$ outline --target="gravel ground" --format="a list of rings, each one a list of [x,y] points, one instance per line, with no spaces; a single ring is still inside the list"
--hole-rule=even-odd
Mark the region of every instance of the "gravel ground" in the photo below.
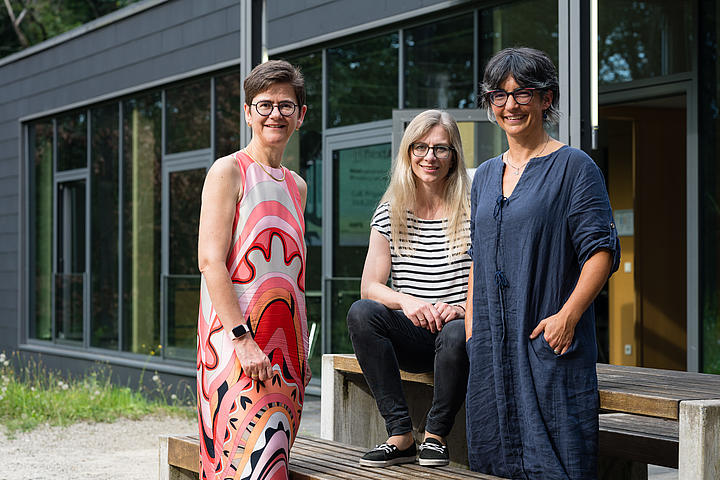
[[[44,426],[27,433],[17,433],[13,439],[6,438],[4,427],[0,426],[0,480],[30,480],[34,479],[73,480],[126,480],[147,479],[154,480],[158,478],[158,435],[177,434],[197,434],[197,420],[172,417],[148,416],[140,420],[121,419],[113,423],[81,423],[66,427],[56,427]],[[320,397],[307,396],[299,434],[319,436]]]
[[[158,479],[158,436],[162,434],[197,434],[197,424],[195,420],[152,416],[137,420],[121,419],[113,423],[103,423],[95,424],[81,423],[66,427],[56,427],[44,426],[27,433],[17,433],[14,439],[8,439],[3,430],[0,448],[0,480],[51,479],[91,479],[95,480],[114,479]]]

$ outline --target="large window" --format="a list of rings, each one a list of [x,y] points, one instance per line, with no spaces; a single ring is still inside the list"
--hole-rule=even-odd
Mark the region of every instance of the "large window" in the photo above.
[[[210,116],[211,112],[210,99],[210,79],[208,78],[166,89],[166,153],[175,153],[201,149],[210,147]]]
[[[92,346],[114,349],[118,349],[118,325],[119,313],[118,306],[119,244],[118,239],[119,221],[119,161],[118,154],[119,110],[117,102],[91,109],[90,114],[91,118],[90,205],[90,242],[95,248],[90,249],[91,268],[93,273],[90,284],[90,330]]]
[[[82,348],[95,348],[184,360],[194,360],[200,275],[197,269],[197,235],[201,194],[206,171],[216,157],[238,150],[241,115],[238,72],[233,70],[129,97],[60,114],[27,125],[30,180],[31,241],[30,248],[31,269],[29,338]],[[216,103],[211,105],[211,86],[215,85]]]
[[[473,50],[474,15],[472,11],[460,16],[410,29],[404,31],[404,53],[405,63],[404,68],[405,108],[473,108],[475,103]]]
[[[160,343],[160,307],[161,169],[161,94],[158,92],[123,101],[123,193],[121,202],[123,215],[122,241],[122,289],[123,349],[134,353],[146,353],[155,350]]]
[[[392,109],[398,106],[398,33],[392,33],[377,37],[327,49],[328,79],[328,111],[327,128],[386,119],[392,117]]]
[[[239,71],[234,71],[227,74],[215,77],[215,154],[217,158],[233,153],[241,148],[240,141],[240,127],[243,121],[243,112],[240,93],[241,85]]]
[[[670,0],[650,0],[629,2],[625,0],[600,0],[598,8],[599,48],[599,83],[604,84],[612,84],[690,71],[695,28],[693,18],[693,2]]]
[[[34,265],[34,287],[31,291],[30,312],[30,337],[50,341],[52,337],[52,309],[53,250],[52,246],[53,226],[53,121],[41,121],[29,126],[29,158],[33,175],[34,189],[31,208],[33,233],[31,237],[31,255]]]

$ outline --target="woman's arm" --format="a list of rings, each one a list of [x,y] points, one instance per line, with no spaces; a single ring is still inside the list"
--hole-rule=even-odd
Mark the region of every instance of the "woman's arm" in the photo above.
[[[203,188],[198,241],[198,267],[204,277],[213,306],[227,334],[231,336],[231,330],[245,321],[236,296],[226,265],[226,260],[231,244],[232,227],[236,205],[242,194],[241,174],[233,157],[225,157],[215,162],[207,174]],[[247,376],[268,380],[272,374],[269,360],[255,342],[249,333],[233,341],[235,351]]]
[[[549,345],[559,354],[564,354],[570,346],[574,337],[574,330],[582,315],[589,307],[609,277],[612,264],[612,255],[606,250],[599,250],[586,261],[582,269],[577,283],[569,298],[558,313],[542,320],[532,332],[529,338],[533,339],[544,331],[545,338]]]
[[[469,274],[468,283],[467,298],[465,308],[465,326],[466,342],[470,339],[472,335],[473,307],[473,266],[471,265]]]
[[[427,329],[434,333],[442,329],[442,317],[433,304],[423,301],[412,296],[393,290],[386,285],[391,269],[391,257],[389,241],[376,230],[371,228],[368,251],[363,270],[361,285],[361,297],[379,302],[391,309],[400,310],[411,320],[413,324]]]

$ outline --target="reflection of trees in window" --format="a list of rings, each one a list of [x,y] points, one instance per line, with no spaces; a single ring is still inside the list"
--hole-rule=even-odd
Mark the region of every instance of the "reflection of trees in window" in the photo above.
[[[333,127],[392,118],[392,109],[398,106],[398,37],[397,32],[345,45],[327,49],[328,81],[328,127]]]
[[[690,70],[691,46],[693,41],[692,8],[690,2],[681,2],[666,0],[636,1],[614,0],[602,0],[599,4],[598,14],[599,44],[599,82],[606,84],[616,83],[682,72]]]
[[[558,68],[558,43],[557,10],[558,2],[554,0],[529,0],[512,3],[480,11],[479,47],[480,63],[480,79],[482,79],[483,69],[490,58],[501,49],[516,46],[527,46],[544,51]]]
[[[166,89],[166,153],[176,153],[206,148],[210,148],[210,78],[200,80],[171,88]]]
[[[474,22],[472,13],[467,13],[460,16],[411,29],[405,30],[405,66],[404,70],[405,108],[466,108],[474,105],[473,71],[473,36]]]
[[[242,123],[242,110],[240,91],[241,87],[240,76],[238,70],[215,78],[215,106],[216,110],[215,127],[215,154],[217,158],[233,153],[241,148],[240,141],[240,130]]]
[[[123,309],[123,337],[125,350],[142,353],[148,351],[159,342],[160,266],[161,217],[160,213],[161,197],[161,108],[160,95],[155,93],[123,102],[123,109],[123,256],[123,283],[122,287]]]
[[[86,110],[81,111],[64,115],[57,117],[57,167],[58,171],[69,170],[79,168],[85,168],[87,165],[87,135]]]
[[[35,314],[31,316],[30,337],[45,340],[51,340],[52,296],[52,277],[53,267],[52,263],[53,221],[53,124],[49,121],[43,121],[29,126],[29,132],[30,158],[32,163],[33,184],[32,203],[34,235],[31,235],[31,242],[35,242],[31,249],[33,257],[35,274],[33,294],[34,298],[29,303]]]
[[[118,218],[119,209],[118,182],[118,146],[119,114],[117,102],[91,109],[91,150],[90,173],[91,216],[90,229],[91,241],[90,248],[92,277],[90,281],[90,319],[91,345],[104,348],[118,349]]]

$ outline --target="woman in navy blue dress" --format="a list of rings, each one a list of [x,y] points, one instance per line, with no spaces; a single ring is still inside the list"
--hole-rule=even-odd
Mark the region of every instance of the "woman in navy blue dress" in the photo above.
[[[471,254],[473,265],[470,280],[466,321],[466,334],[470,368],[466,404],[470,469],[513,479],[597,479],[598,399],[596,368],[597,355],[593,301],[619,262],[619,244],[601,171],[585,153],[555,140],[544,130],[544,123],[557,122],[559,93],[556,69],[545,53],[529,48],[510,48],[497,53],[486,66],[482,87],[482,101],[490,119],[506,132],[509,150],[483,163],[476,169],[471,192]]]

